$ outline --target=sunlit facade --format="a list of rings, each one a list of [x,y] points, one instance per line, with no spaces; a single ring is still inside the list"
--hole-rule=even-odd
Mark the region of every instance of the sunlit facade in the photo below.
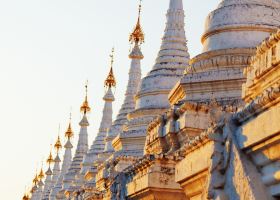
[[[169,7],[166,16],[166,24],[161,45],[154,65],[145,77],[141,77],[141,61],[146,53],[141,51],[146,36],[141,25],[141,5],[139,5],[139,14],[135,27],[129,37],[132,47],[129,56],[131,61],[125,98],[116,118],[112,119],[114,96],[114,88],[117,84],[113,68],[114,56],[112,51],[109,72],[104,84],[106,89],[101,124],[95,139],[89,147],[87,126],[91,126],[86,118],[91,110],[88,101],[87,84],[85,98],[80,109],[83,117],[79,124],[80,128],[77,147],[72,157],[72,139],[71,118],[65,135],[66,139],[63,150],[59,136],[54,146],[55,158],[50,154],[47,160],[48,170],[35,175],[31,191],[24,195],[23,200],[57,200],[123,200],[127,199],[140,200],[192,200],[207,199],[234,200],[238,199],[251,200],[275,200],[280,198],[280,122],[280,29],[280,0],[223,0],[206,18],[205,31],[202,37],[203,50],[200,54],[190,59],[187,44],[187,37],[185,33],[185,12],[183,8],[183,0],[170,0]]]

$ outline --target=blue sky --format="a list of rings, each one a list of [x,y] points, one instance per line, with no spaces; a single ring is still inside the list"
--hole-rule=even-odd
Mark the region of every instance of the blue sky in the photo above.
[[[26,186],[30,186],[36,167],[40,168],[42,159],[46,159],[50,149],[50,143],[53,143],[58,133],[58,127],[61,123],[60,135],[64,133],[68,120],[69,111],[71,106],[73,113],[73,126],[75,134],[74,143],[76,144],[79,128],[78,123],[80,119],[79,108],[84,96],[84,84],[87,78],[89,82],[89,98],[92,109],[90,116],[89,141],[92,142],[99,126],[103,105],[102,97],[104,93],[103,82],[109,70],[109,55],[113,45],[115,49],[115,60],[114,67],[117,79],[116,100],[114,104],[114,116],[116,115],[123,100],[127,81],[127,75],[130,62],[128,58],[129,46],[128,37],[136,21],[138,0],[99,0],[50,0],[46,1],[38,0],[0,0],[0,90],[1,94],[0,105],[1,164],[0,169],[1,185],[0,189],[2,199],[20,199]],[[142,25],[145,33],[146,41],[142,46],[142,50],[145,57],[142,63],[142,72],[143,76],[151,69],[158,52],[165,24],[165,16],[169,0],[143,0]],[[189,50],[192,57],[200,53],[202,48],[200,38],[204,28],[204,22],[208,13],[218,5],[219,0],[184,0],[184,6],[186,14],[186,28]]]

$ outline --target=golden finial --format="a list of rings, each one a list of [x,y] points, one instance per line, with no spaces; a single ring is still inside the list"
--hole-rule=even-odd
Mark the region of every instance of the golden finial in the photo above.
[[[69,139],[73,137],[73,132],[71,127],[71,123],[72,115],[70,110],[70,112],[69,123],[67,131],[65,133],[65,137],[67,137]]]
[[[90,113],[91,108],[89,106],[87,98],[88,90],[88,81],[87,79],[85,87],[86,91],[86,94],[85,99],[81,107],[80,108],[81,112],[84,114],[88,113],[89,111]]]
[[[33,182],[34,185],[37,185],[38,181],[37,171],[35,175],[35,176],[32,182]]]
[[[62,145],[60,140],[60,136],[59,135],[55,144],[55,147],[57,154],[62,147]]]
[[[129,42],[133,43],[133,42],[142,44],[143,42],[144,44],[144,35],[140,22],[141,13],[142,5],[142,0],[140,0],[138,12],[138,18],[137,23],[133,31],[130,35],[129,40]]]
[[[25,193],[22,199],[23,200],[29,200],[29,195]]]
[[[54,161],[51,150],[50,153],[47,159],[47,164],[50,166]]]
[[[111,68],[113,66],[114,60],[114,53],[115,51],[114,46],[111,51],[111,54],[109,56],[111,59]]]
[[[57,140],[54,146],[56,150],[57,154],[62,147],[62,144],[61,143],[59,134],[60,132],[60,125],[59,123],[58,136]]]
[[[43,167],[42,167],[38,176],[39,180],[42,180],[44,177]]]
[[[27,191],[27,187],[25,185],[25,190],[24,195],[22,199],[23,200],[29,200],[29,196]]]
[[[112,48],[112,51],[110,55],[111,61],[110,71],[105,81],[104,85],[109,88],[114,87],[116,86],[116,82],[115,77],[113,71],[114,55],[114,48]]]

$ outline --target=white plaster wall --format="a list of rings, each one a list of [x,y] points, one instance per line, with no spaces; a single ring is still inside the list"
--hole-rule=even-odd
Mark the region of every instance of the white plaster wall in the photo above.
[[[237,48],[251,48],[257,46],[262,40],[270,35],[271,34],[267,32],[255,31],[239,31],[235,32],[224,32],[216,34],[206,39],[203,44],[204,45],[203,52],[222,49]]]
[[[280,1],[278,0],[223,0],[219,5],[219,7],[227,6],[235,4],[260,4],[269,6],[278,7],[278,9],[280,5],[279,4]]]
[[[279,25],[279,20],[276,19],[279,17],[279,8],[272,7],[265,5],[252,3],[252,0],[251,3],[245,4],[237,4],[219,8],[210,13],[206,21],[205,28],[207,30],[212,30],[216,28],[228,25],[250,25],[248,24],[255,25],[260,25],[275,26]]]
[[[151,107],[156,108],[160,108],[169,107],[168,97],[168,93],[172,86],[175,85],[178,80],[180,76],[176,76],[172,75],[171,76],[165,75],[159,75],[155,76],[149,76],[144,79],[143,80],[141,86],[141,90],[136,101],[136,109],[143,108],[149,108]],[[159,92],[161,91],[165,92],[163,93],[165,94],[148,94],[151,92]]]
[[[224,1],[220,4],[220,7],[209,14],[206,20],[205,26],[206,34],[217,30],[224,29],[225,33],[217,32],[209,36],[203,43],[204,48],[203,50],[204,52],[212,50],[229,48],[242,47],[254,47],[269,35],[269,33],[265,33],[264,31],[257,28],[268,28],[275,29],[280,26],[280,1],[272,0],[257,0],[253,1],[245,0],[228,0]],[[240,30],[232,32],[231,28],[244,28],[245,26],[247,30]]]
[[[158,95],[149,96],[151,95],[144,96],[139,99],[136,104],[136,108],[152,108],[163,107],[161,108],[167,107],[169,106],[169,102],[167,96],[167,94],[156,94]]]

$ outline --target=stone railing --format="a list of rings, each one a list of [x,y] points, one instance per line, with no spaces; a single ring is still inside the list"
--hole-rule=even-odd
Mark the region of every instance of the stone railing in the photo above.
[[[275,72],[280,67],[276,67],[280,64],[280,30],[273,34],[267,39],[263,41],[261,45],[257,47],[256,55],[251,59],[251,65],[244,69],[244,73],[247,77],[247,82],[243,86],[243,98],[246,102],[250,102],[253,98],[254,99],[278,80]]]
[[[180,148],[186,141],[193,137],[197,135],[207,128],[209,120],[209,103],[182,102],[175,105],[172,109],[168,110],[165,114],[159,116],[150,123],[147,130],[146,142],[145,151],[148,154],[173,152]]]

